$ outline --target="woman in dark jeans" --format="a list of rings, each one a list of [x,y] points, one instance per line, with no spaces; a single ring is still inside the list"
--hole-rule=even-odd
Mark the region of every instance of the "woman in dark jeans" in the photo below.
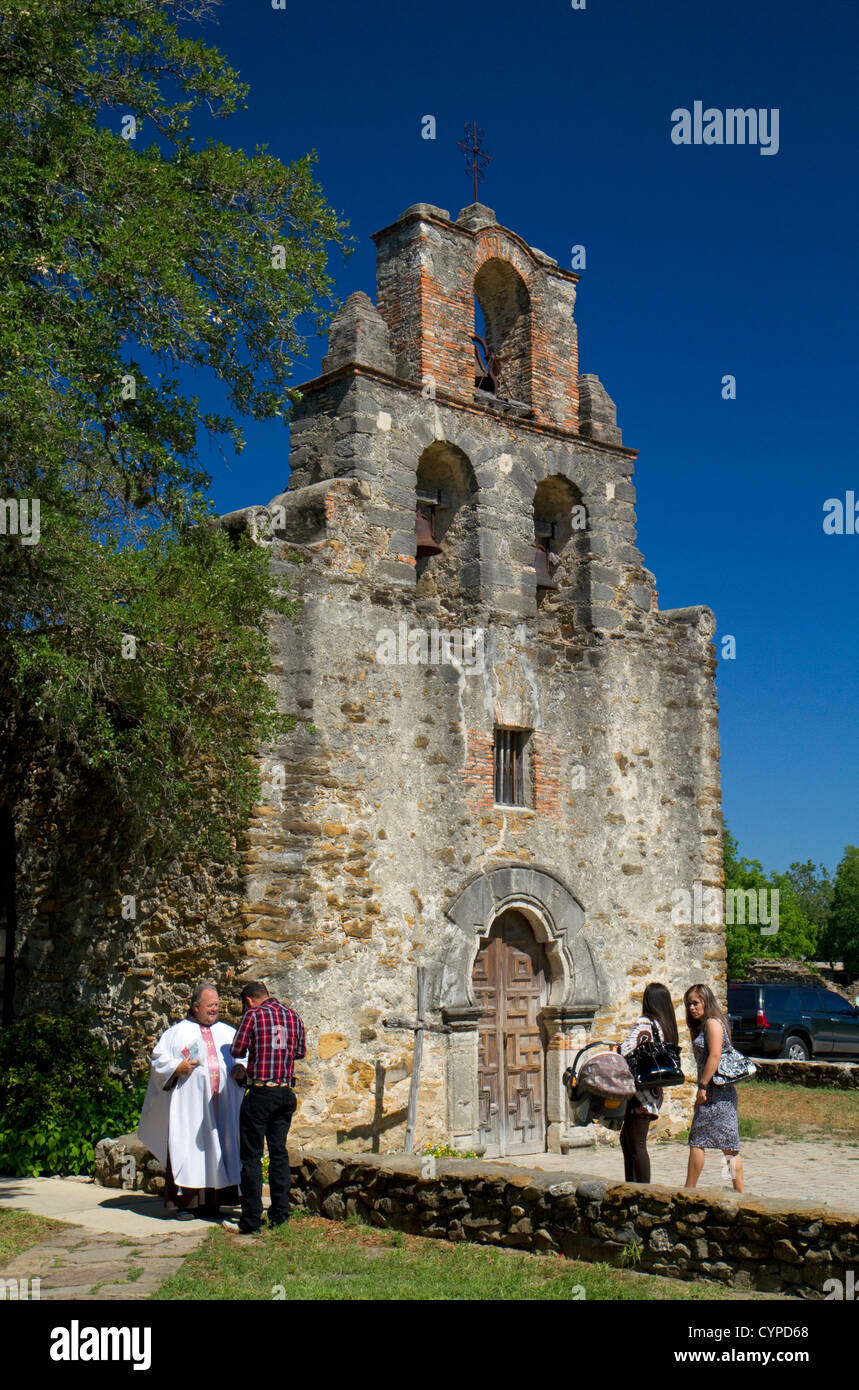
[[[620,1133],[620,1143],[624,1159],[625,1181],[630,1182],[650,1183],[651,1167],[647,1147],[647,1138],[649,1126],[658,1114],[663,1098],[663,1090],[636,1090],[634,1098],[628,1103],[625,1118]],[[644,1042],[657,1041],[677,1044],[678,1034],[674,1008],[668,989],[661,983],[654,982],[647,985],[643,997],[641,1014],[619,1047],[622,1055],[627,1055]]]

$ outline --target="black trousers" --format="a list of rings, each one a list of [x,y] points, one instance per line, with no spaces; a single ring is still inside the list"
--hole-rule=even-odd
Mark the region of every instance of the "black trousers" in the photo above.
[[[290,1171],[286,1141],[292,1117],[296,1108],[296,1098],[290,1086],[249,1088],[242,1102],[240,1113],[241,1192],[242,1214],[240,1225],[243,1230],[258,1230],[262,1223],[262,1160],[264,1140],[268,1147],[270,1195],[269,1225],[278,1225],[289,1218]]]
[[[620,1133],[620,1145],[623,1153],[625,1181],[633,1182],[650,1183],[651,1167],[647,1147],[648,1128],[654,1117],[647,1113],[635,1114],[628,1108]]]

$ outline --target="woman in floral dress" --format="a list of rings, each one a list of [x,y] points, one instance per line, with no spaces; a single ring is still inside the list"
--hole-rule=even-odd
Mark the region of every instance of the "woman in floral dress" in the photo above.
[[[744,1191],[742,1159],[739,1154],[739,1143],[736,1087],[732,1085],[714,1086],[713,1079],[719,1067],[723,1051],[730,1046],[730,1035],[725,1017],[709,987],[700,983],[689,988],[683,998],[698,1072],[698,1084],[694,1116],[689,1135],[689,1154],[686,1188],[695,1188],[702,1170],[707,1149],[720,1149],[727,1159],[734,1189]]]

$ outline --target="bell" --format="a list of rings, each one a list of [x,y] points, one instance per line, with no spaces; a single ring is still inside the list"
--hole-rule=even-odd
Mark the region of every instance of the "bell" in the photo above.
[[[417,554],[419,558],[441,553],[442,547],[437,543],[433,534],[433,520],[431,515],[427,515],[425,511],[419,507],[416,512],[415,531],[417,543]]]
[[[558,584],[552,577],[549,565],[549,551],[541,545],[534,545],[534,563],[536,574],[536,584],[538,588],[551,589],[557,588]]]

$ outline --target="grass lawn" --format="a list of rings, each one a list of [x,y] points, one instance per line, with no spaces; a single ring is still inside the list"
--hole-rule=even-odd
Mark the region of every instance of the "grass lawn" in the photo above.
[[[69,1223],[59,1221],[9,1209],[0,1209],[0,1269],[22,1252],[40,1243],[56,1233],[69,1229]]]
[[[837,1142],[859,1142],[859,1092],[825,1088],[813,1088],[754,1080],[738,1088],[741,1137],[750,1138],[776,1137],[799,1140],[833,1140]]]
[[[362,1300],[569,1300],[584,1297],[591,1300],[711,1300],[731,1297],[722,1286],[712,1283],[691,1283],[612,1268],[605,1264],[573,1262],[549,1255],[532,1255],[408,1235],[367,1226],[353,1218],[340,1223],[298,1212],[287,1227],[248,1240],[217,1230],[185,1261],[180,1272],[165,1282],[153,1297],[160,1300],[272,1299],[357,1301]]]
[[[859,1144],[859,1091],[850,1091],[833,1088],[813,1088],[753,1080],[738,1087],[739,1105],[739,1134],[741,1139],[758,1139],[777,1138],[806,1141],[825,1141],[848,1144]],[[688,1128],[673,1137],[673,1142],[687,1142]]]

